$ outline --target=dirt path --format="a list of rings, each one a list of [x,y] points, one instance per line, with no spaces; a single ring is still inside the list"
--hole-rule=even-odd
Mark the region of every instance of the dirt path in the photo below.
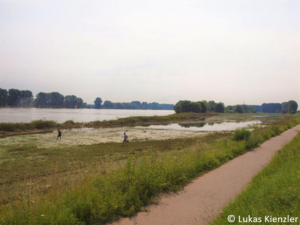
[[[114,223],[114,225],[126,225],[130,224],[147,225],[164,225],[205,224],[210,221],[219,214],[223,207],[238,194],[241,193],[246,184],[250,183],[253,176],[268,163],[276,151],[280,150],[283,145],[291,141],[296,135],[298,130],[300,130],[300,125],[297,126],[283,133],[279,136],[272,138],[253,150],[228,162],[220,167],[196,179],[177,194],[161,198],[158,205],[151,205],[146,208],[149,212],[139,212],[136,216],[129,218],[124,218]]]

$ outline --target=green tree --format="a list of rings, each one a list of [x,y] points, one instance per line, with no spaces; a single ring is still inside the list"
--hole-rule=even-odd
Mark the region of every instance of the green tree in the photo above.
[[[200,104],[196,102],[190,102],[189,105],[189,112],[191,112],[200,113],[201,111],[201,104]]]
[[[20,90],[16,89],[9,89],[8,94],[8,99],[7,104],[10,106],[17,106],[19,105],[21,101],[21,97],[22,95]]]
[[[201,107],[201,111],[202,113],[206,113],[208,110],[208,105],[206,101],[200,101],[197,103],[200,103]]]
[[[142,102],[141,107],[141,109],[147,109],[147,102]],[[172,109],[173,109],[173,108],[172,107]]]
[[[103,105],[103,107],[107,108],[108,109],[113,108],[113,103],[110,101],[105,101]]]
[[[215,112],[224,113],[225,108],[224,103],[220,102],[219,103],[215,105]]]
[[[117,103],[116,104],[117,109],[125,109],[125,105],[122,103],[119,102]]]
[[[49,93],[39,92],[36,96],[35,102],[35,106],[41,108],[47,108],[51,107],[51,95]]]
[[[281,106],[281,111],[283,114],[288,113],[288,102],[283,102]]]
[[[81,98],[77,98],[76,101],[76,108],[83,108],[84,106],[83,99]]]
[[[243,113],[244,111],[243,112],[243,107],[240,105],[235,105],[234,107],[234,111],[238,113]]]
[[[139,108],[140,108],[141,102],[139,101],[133,101],[130,103],[137,105],[138,107]]]
[[[77,97],[74,95],[67,95],[66,97],[65,95],[64,103],[66,108],[75,108],[77,104]]]
[[[208,106],[208,111],[213,112],[215,112],[215,108],[217,104],[217,103],[213,101],[209,101],[208,104],[209,108]]]
[[[21,97],[20,101],[19,106],[24,107],[28,107],[32,105],[33,101],[33,95],[31,91],[27,90],[22,90],[21,93]]]
[[[288,112],[291,114],[293,114],[297,112],[298,105],[296,101],[292,100],[291,99],[288,103],[288,107],[286,108],[288,108]]]
[[[7,105],[8,93],[9,92],[5,89],[0,88],[0,107],[3,107]]]
[[[51,103],[51,107],[56,108],[63,108],[64,106],[64,96],[58,92],[51,92],[50,95]]]
[[[95,108],[100,109],[101,108],[102,100],[100,97],[97,97],[94,102],[95,106]]]

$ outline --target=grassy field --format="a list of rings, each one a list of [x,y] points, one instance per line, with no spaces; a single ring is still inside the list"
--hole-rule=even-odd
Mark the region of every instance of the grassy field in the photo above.
[[[267,127],[254,129],[249,136],[239,135],[244,131],[239,131],[238,139],[233,138],[238,134],[217,133],[202,137],[194,138],[175,139],[162,141],[134,142],[124,148],[118,143],[107,143],[92,145],[75,146],[58,149],[53,148],[39,149],[35,146],[24,146],[20,147],[0,146],[0,182],[1,186],[0,217],[0,224],[103,224],[109,221],[116,219],[120,216],[129,216],[140,210],[142,206],[152,202],[153,198],[162,192],[175,191],[181,188],[192,179],[207,171],[214,169],[229,160],[250,150],[266,140],[300,123],[300,115],[291,116],[288,115],[278,120]]]
[[[300,134],[298,130],[298,134],[294,140],[288,144],[276,154],[268,166],[267,166],[253,178],[251,183],[244,192],[237,197],[234,201],[224,208],[223,214],[212,223],[212,225],[236,224],[240,224],[239,221],[247,221],[249,224],[249,215],[252,221],[251,225],[256,221],[260,221],[260,224],[268,224],[272,223],[277,224],[300,224],[300,214]],[[236,219],[234,223],[228,223],[228,215],[234,215]],[[287,216],[294,219],[290,220],[284,221]]]

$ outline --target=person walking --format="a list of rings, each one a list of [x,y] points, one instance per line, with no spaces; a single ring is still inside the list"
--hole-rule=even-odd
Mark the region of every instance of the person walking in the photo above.
[[[61,132],[58,128],[58,132],[57,141],[58,139],[59,137],[61,141]]]
[[[126,145],[128,141],[128,135],[127,137],[126,133],[124,133],[124,136],[123,143],[121,144]]]

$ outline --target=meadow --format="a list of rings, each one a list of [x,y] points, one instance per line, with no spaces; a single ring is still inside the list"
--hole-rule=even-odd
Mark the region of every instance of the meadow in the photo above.
[[[123,146],[119,143],[104,143],[89,145],[81,145],[62,148],[38,148],[34,145],[12,146],[0,146],[0,189],[0,224],[104,224],[123,216],[129,216],[141,210],[143,206],[155,201],[155,197],[163,193],[179,190],[186,184],[196,177],[219,166],[227,161],[252,149],[268,139],[300,123],[300,115],[286,115],[281,118],[272,119],[267,127],[257,127],[249,134],[248,130],[238,130],[233,133],[225,132],[212,133],[208,135],[194,138],[185,138],[132,142],[127,146]]]

